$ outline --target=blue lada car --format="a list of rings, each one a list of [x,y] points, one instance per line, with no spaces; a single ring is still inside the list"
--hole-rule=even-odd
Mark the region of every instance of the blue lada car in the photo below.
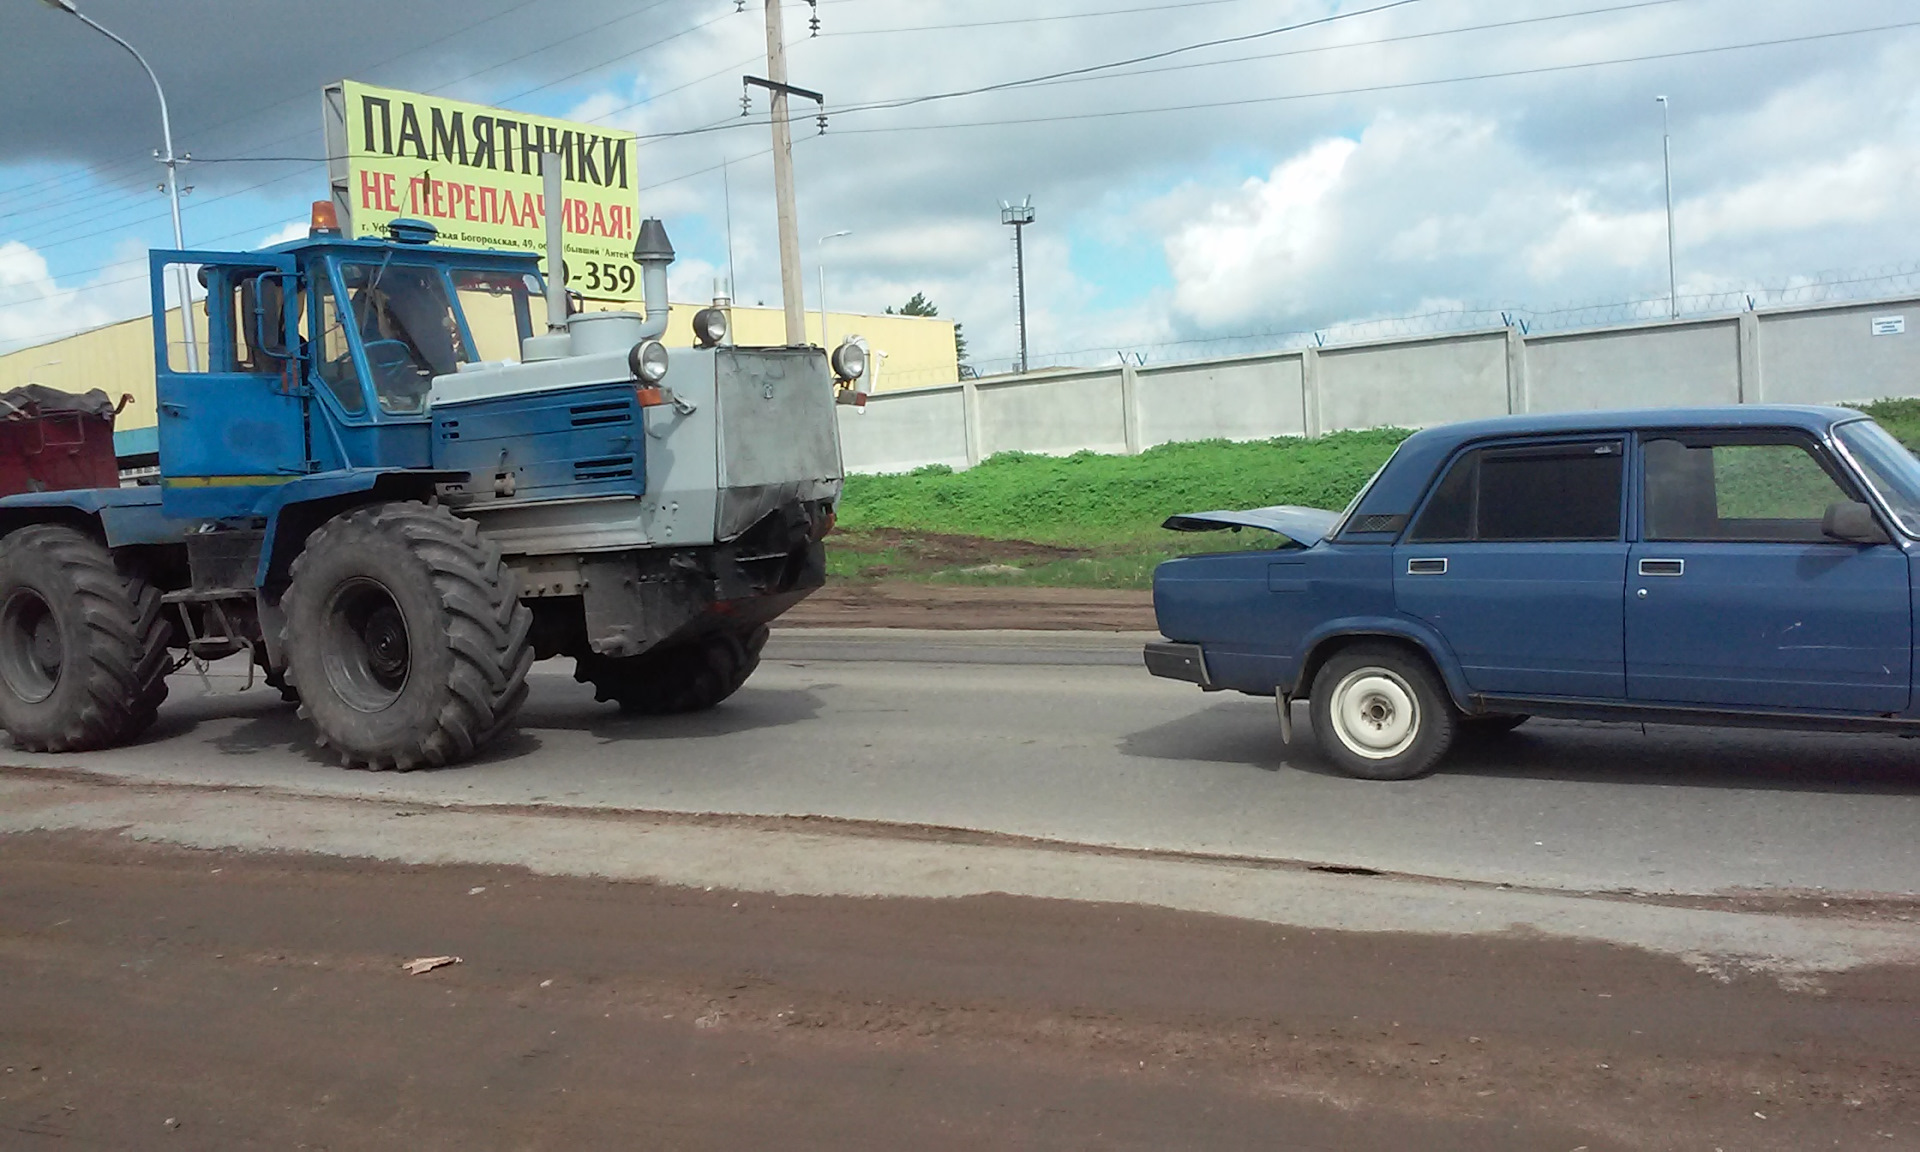
[[[1916,563],[1920,563],[1920,461],[1862,413],[1838,408],[1744,406],[1512,417],[1433,428],[1410,436],[1343,512],[1290,507],[1173,516],[1166,527],[1182,530],[1261,529],[1281,536],[1274,549],[1193,556],[1163,563],[1154,574],[1154,606],[1165,641],[1146,646],[1152,674],[1278,699],[1283,739],[1291,739],[1290,702],[1307,697],[1313,730],[1326,755],[1346,773],[1373,779],[1407,779],[1432,769],[1461,734],[1507,731],[1532,716],[1920,734],[1920,704],[1914,697]]]

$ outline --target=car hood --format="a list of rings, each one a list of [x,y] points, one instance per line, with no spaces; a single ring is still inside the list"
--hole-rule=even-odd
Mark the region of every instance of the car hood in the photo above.
[[[1241,511],[1212,511],[1174,515],[1163,522],[1163,527],[1177,531],[1214,531],[1250,527],[1273,532],[1308,548],[1322,540],[1339,518],[1339,512],[1298,506],[1275,506]]]

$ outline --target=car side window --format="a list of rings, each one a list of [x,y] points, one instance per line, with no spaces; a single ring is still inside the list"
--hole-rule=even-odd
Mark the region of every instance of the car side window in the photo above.
[[[1740,437],[1722,435],[1710,437],[1662,436],[1646,440],[1642,446],[1646,512],[1645,538],[1651,541],[1717,541],[1805,543],[1826,541],[1822,521],[1829,505],[1854,499],[1809,446],[1777,433]]]
[[[1610,441],[1474,450],[1459,458],[1441,481],[1409,536],[1410,542],[1523,541],[1603,541],[1620,539],[1624,452],[1620,441]]]

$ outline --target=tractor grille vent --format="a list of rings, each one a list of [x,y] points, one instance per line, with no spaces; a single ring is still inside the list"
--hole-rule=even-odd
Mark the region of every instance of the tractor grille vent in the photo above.
[[[576,405],[569,409],[572,427],[579,428],[632,423],[632,406],[625,400]]]
[[[634,476],[635,457],[631,455],[578,460],[573,463],[575,482],[627,479]]]

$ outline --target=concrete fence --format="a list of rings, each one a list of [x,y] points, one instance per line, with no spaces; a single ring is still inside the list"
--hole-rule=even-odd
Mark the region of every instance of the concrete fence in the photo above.
[[[1161,443],[1209,439],[1252,440],[1382,426],[1417,427],[1509,413],[1752,403],[1819,403],[1920,395],[1920,298],[1775,309],[1718,317],[1526,336],[1509,328],[1168,364],[1051,371],[873,395],[863,412],[840,408],[846,463],[852,472],[895,472],[935,463],[964,468],[1002,451],[1134,453]]]

